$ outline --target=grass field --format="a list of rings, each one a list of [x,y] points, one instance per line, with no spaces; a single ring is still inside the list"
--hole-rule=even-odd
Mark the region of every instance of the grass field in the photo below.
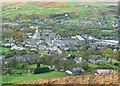
[[[93,64],[89,64],[89,67],[92,68],[96,68],[100,65]]]
[[[2,76],[2,83],[14,83],[18,84],[30,82],[35,80],[44,79],[52,78],[63,77],[68,76],[69,75],[62,72],[54,71],[52,72],[45,73],[39,74],[34,75],[36,74],[29,74],[31,75],[28,74],[20,76],[14,77],[16,76],[10,75],[12,76]]]
[[[0,48],[0,52],[5,52],[9,51],[9,48]]]
[[[69,19],[71,20],[67,20],[63,22],[75,22],[88,23],[92,23],[92,21],[79,19]]]
[[[27,3],[16,3],[13,5],[9,6],[2,11],[3,17],[8,18],[13,18],[17,16],[19,14],[26,14],[28,15],[33,13],[36,14],[51,14],[62,13],[71,12],[75,12],[79,14],[78,16],[79,16],[83,17],[88,16],[92,13],[97,13],[94,11],[98,11],[96,10],[101,9],[101,7],[105,9],[103,10],[109,10],[105,7],[109,5],[109,3],[99,3],[91,2],[93,3],[81,2],[69,2],[53,3],[45,3],[44,6],[41,2],[39,6],[39,3],[25,2]],[[91,6],[89,8],[81,7],[80,6],[80,5],[84,5],[83,4]],[[49,5],[52,4],[54,5]]]
[[[111,64],[110,61],[105,61],[107,62],[101,62],[98,64],[103,64],[115,69],[120,70],[119,65],[117,66],[114,65],[114,63],[120,63],[117,61],[113,61]],[[89,64],[89,67],[92,68],[98,68],[100,66],[96,64]]]
[[[44,55],[48,55],[48,52],[43,51],[39,51],[39,53]]]

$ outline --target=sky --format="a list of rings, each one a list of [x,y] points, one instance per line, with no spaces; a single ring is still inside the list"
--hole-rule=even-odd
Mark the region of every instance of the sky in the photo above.
[[[35,1],[42,2],[116,2],[120,1],[120,0],[0,0],[0,1],[5,2],[29,2],[27,1],[32,2],[37,2]]]

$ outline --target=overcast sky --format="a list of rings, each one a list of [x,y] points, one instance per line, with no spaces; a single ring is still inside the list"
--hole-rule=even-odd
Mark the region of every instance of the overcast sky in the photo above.
[[[32,2],[30,1],[35,2],[37,1],[42,2],[116,2],[120,1],[120,0],[0,0],[0,1],[5,2],[28,2],[26,1]]]

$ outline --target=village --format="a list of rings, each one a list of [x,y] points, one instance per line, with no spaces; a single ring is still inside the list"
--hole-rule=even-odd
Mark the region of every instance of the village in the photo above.
[[[22,46],[15,44],[15,40],[13,40],[12,38],[8,38],[4,39],[8,41],[8,43],[4,44],[1,45],[4,47],[10,47],[11,50],[16,50],[20,51],[24,50],[29,51],[42,51],[47,53],[46,55],[39,53],[35,54],[21,55],[14,56],[7,59],[6,60],[4,56],[1,56],[4,58],[2,58],[4,62],[8,61],[9,63],[9,59],[13,59],[11,58],[18,59],[24,59],[24,62],[29,63],[36,63],[35,61],[31,62],[31,59],[38,57],[49,55],[48,56],[56,55],[60,55],[64,52],[62,51],[67,51],[71,49],[75,49],[78,53],[79,52],[83,49],[84,46],[79,46],[80,45],[88,45],[88,46],[87,50],[90,51],[94,48],[98,49],[99,50],[104,50],[104,47],[109,46],[107,45],[117,47],[119,41],[115,40],[106,40],[96,39],[95,37],[84,34],[82,35],[78,35],[67,38],[60,36],[62,35],[56,34],[51,30],[43,29],[45,30],[38,29],[38,27],[36,27],[36,29],[35,34],[31,35],[30,33],[26,36],[28,36],[28,39],[24,40],[22,44],[24,44],[24,46]],[[80,55],[82,54],[78,54],[74,56],[73,57],[71,56],[73,55],[69,53],[67,56],[67,54],[65,55],[61,58],[59,59],[64,60],[64,61],[72,57],[75,60],[76,64],[78,64],[85,61],[86,62],[89,64],[96,64],[100,62],[114,61],[118,61],[118,59],[112,58],[103,57],[102,55],[98,54],[96,54],[92,55],[92,54],[88,56],[88,60],[87,60]],[[71,71],[69,70],[64,71],[69,74],[78,74],[86,71],[81,67],[74,67]],[[117,49],[114,49],[113,52],[117,52]],[[52,68],[53,70],[55,69],[55,66],[53,66],[54,68]],[[105,71],[108,71],[106,72],[110,71],[105,69]],[[69,52],[74,52],[75,51],[71,51]],[[74,46],[77,45],[79,45],[78,46]],[[97,46],[100,45],[102,46]],[[98,59],[93,59],[96,58]],[[6,69],[5,67],[4,69]],[[104,72],[104,68],[103,70]],[[62,69],[61,71],[63,71]],[[110,70],[111,71],[111,68]]]
[[[2,37],[0,41],[0,58],[2,66],[2,70],[3,82],[4,84],[9,83],[11,84],[16,83],[25,83],[41,79],[67,77],[87,76],[96,76],[102,74],[115,74],[120,71],[119,64],[120,59],[119,56],[120,50],[119,21],[119,17],[116,13],[117,4],[107,3],[72,3],[68,2],[62,3],[40,3],[36,2],[34,3],[30,2],[30,3],[13,3],[8,6],[3,7],[2,13],[3,14],[3,21],[4,22],[0,23],[2,33],[0,35]],[[15,6],[14,4],[19,4]]]

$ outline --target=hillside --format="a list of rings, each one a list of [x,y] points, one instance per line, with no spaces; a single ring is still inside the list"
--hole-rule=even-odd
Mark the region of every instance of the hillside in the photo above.
[[[57,2],[64,2],[69,1],[82,2],[118,2],[120,0],[60,0]],[[56,1],[58,0],[24,0],[26,1],[22,0],[15,0],[14,1],[19,2],[23,2],[27,1],[25,2],[30,1],[46,1],[47,2]],[[11,2],[10,1],[12,2],[12,0],[5,0],[1,2],[9,2],[7,1]]]
[[[29,83],[30,84],[119,84],[119,82],[118,82],[120,79],[118,76],[118,74],[99,74],[95,75],[86,75],[74,76],[70,76],[62,78],[45,79],[39,80]]]
[[[103,8],[105,13],[106,13],[105,15],[110,17],[116,15],[114,12],[109,11],[110,9],[112,10],[114,9],[108,8],[106,7],[110,5],[110,3],[100,3],[94,2],[90,3],[84,2],[14,2],[8,3],[3,2],[2,5],[2,11],[1,13],[3,14],[3,18],[6,18],[13,19],[17,17],[22,14],[23,15],[32,15],[33,13],[37,15],[48,14],[59,14],[68,12],[69,13],[73,13],[73,12],[77,14],[77,16],[81,17],[92,16],[90,17],[95,16],[93,17],[97,16],[96,17],[102,16],[100,14],[102,11]],[[89,8],[82,7],[80,6],[84,4],[90,6]]]

